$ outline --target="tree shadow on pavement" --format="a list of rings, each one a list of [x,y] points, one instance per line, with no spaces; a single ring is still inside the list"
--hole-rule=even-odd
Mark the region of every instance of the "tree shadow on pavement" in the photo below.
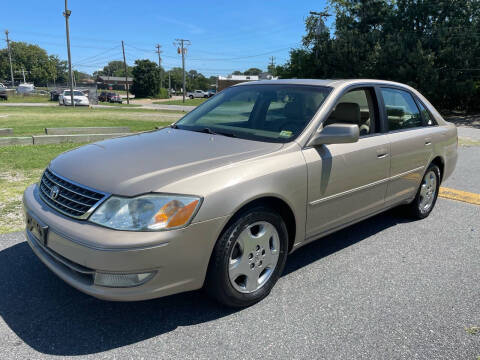
[[[238,310],[225,308],[210,300],[200,291],[191,292],[148,301],[136,302],[112,302],[102,301],[83,294],[66,284],[47,269],[33,253],[25,241],[0,251],[0,271],[2,278],[0,285],[0,314],[6,323],[22,341],[37,351],[46,354],[65,356],[94,354],[142,341],[171,331],[180,326],[187,326],[207,322],[230,315]],[[391,211],[347,228],[298,250],[288,258],[284,274],[289,274],[342,249],[358,242],[384,229],[406,221]]]
[[[478,129],[480,129],[480,114],[475,114],[473,115],[449,115],[445,117],[445,120],[449,122],[453,123],[457,126],[466,126]]]

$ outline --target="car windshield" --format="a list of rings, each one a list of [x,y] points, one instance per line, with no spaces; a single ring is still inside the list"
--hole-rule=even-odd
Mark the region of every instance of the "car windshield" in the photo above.
[[[83,92],[79,91],[75,91],[73,92],[74,96],[85,96],[85,94]],[[65,91],[64,95],[66,96],[70,96],[71,94],[71,92],[69,91]]]
[[[244,85],[232,87],[222,91],[192,111],[177,122],[174,126],[180,129],[213,133],[254,140],[285,143],[293,140],[301,133],[330,92],[331,88],[319,86],[268,84],[259,84],[257,85]]]

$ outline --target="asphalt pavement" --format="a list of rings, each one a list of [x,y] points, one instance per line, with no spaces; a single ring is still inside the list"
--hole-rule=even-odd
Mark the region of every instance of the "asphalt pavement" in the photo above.
[[[469,147],[459,147],[458,152],[459,155],[456,167],[454,173],[441,185],[446,187],[480,194],[480,146],[473,146]]]
[[[104,302],[82,294],[64,283],[47,269],[34,255],[20,232],[0,236],[0,352],[5,359],[67,357],[95,358],[242,359],[246,358],[283,359],[476,359],[480,354],[480,332],[475,333],[480,324],[480,206],[439,198],[435,209],[427,220],[410,221],[397,209],[359,223],[300,249],[289,257],[285,272],[268,298],[252,307],[238,311],[222,308],[199,291],[144,302],[128,303]],[[480,179],[479,161],[480,147],[460,148],[460,159],[455,173],[446,185],[468,191],[479,191],[475,179]]]

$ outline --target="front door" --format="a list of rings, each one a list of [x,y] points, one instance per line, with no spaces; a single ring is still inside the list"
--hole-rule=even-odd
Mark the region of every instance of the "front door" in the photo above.
[[[388,136],[380,132],[378,107],[373,88],[364,88],[353,90],[344,95],[337,104],[331,116],[325,121],[324,126],[334,123],[346,123],[357,124],[360,129],[360,138],[358,142],[349,144],[337,144],[325,145],[304,149],[303,153],[307,163],[308,175],[307,234],[307,240],[311,240],[315,237],[345,224],[359,219],[382,209],[384,204],[390,165],[390,146]]]

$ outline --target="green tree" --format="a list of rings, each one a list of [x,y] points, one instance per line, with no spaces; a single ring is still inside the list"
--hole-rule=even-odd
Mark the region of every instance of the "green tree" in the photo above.
[[[257,68],[250,68],[243,73],[245,75],[258,75],[262,73],[262,70]]]
[[[146,97],[155,97],[159,93],[160,87],[160,72],[159,68],[156,63],[146,59],[144,60],[136,60],[135,65],[132,70],[133,79],[133,83],[131,88],[131,92],[137,97],[141,98]]]
[[[123,61],[117,60],[113,60],[108,63],[102,70],[93,73],[94,76],[101,75],[108,76],[125,77],[124,63]],[[128,76],[132,76],[132,67],[128,65],[127,66],[127,72]]]
[[[277,74],[281,77],[343,78],[379,78],[403,82],[417,88],[440,108],[459,109],[469,110],[480,107],[479,94],[480,70],[480,2],[476,0],[462,0],[462,7],[454,0],[330,0],[330,7],[335,17],[335,33],[317,32],[319,17],[309,16],[306,20],[306,33],[303,38],[303,47],[290,51],[290,59],[284,64],[276,68]]]
[[[62,82],[67,79],[66,63],[58,59],[58,56],[50,55],[45,50],[36,45],[29,44],[24,42],[11,42],[12,64],[15,79],[23,81],[23,78],[20,72],[25,69],[26,82],[32,82],[37,86],[44,86],[51,82],[55,81]],[[6,80],[10,78],[10,68],[7,48],[0,50],[0,79]]]

